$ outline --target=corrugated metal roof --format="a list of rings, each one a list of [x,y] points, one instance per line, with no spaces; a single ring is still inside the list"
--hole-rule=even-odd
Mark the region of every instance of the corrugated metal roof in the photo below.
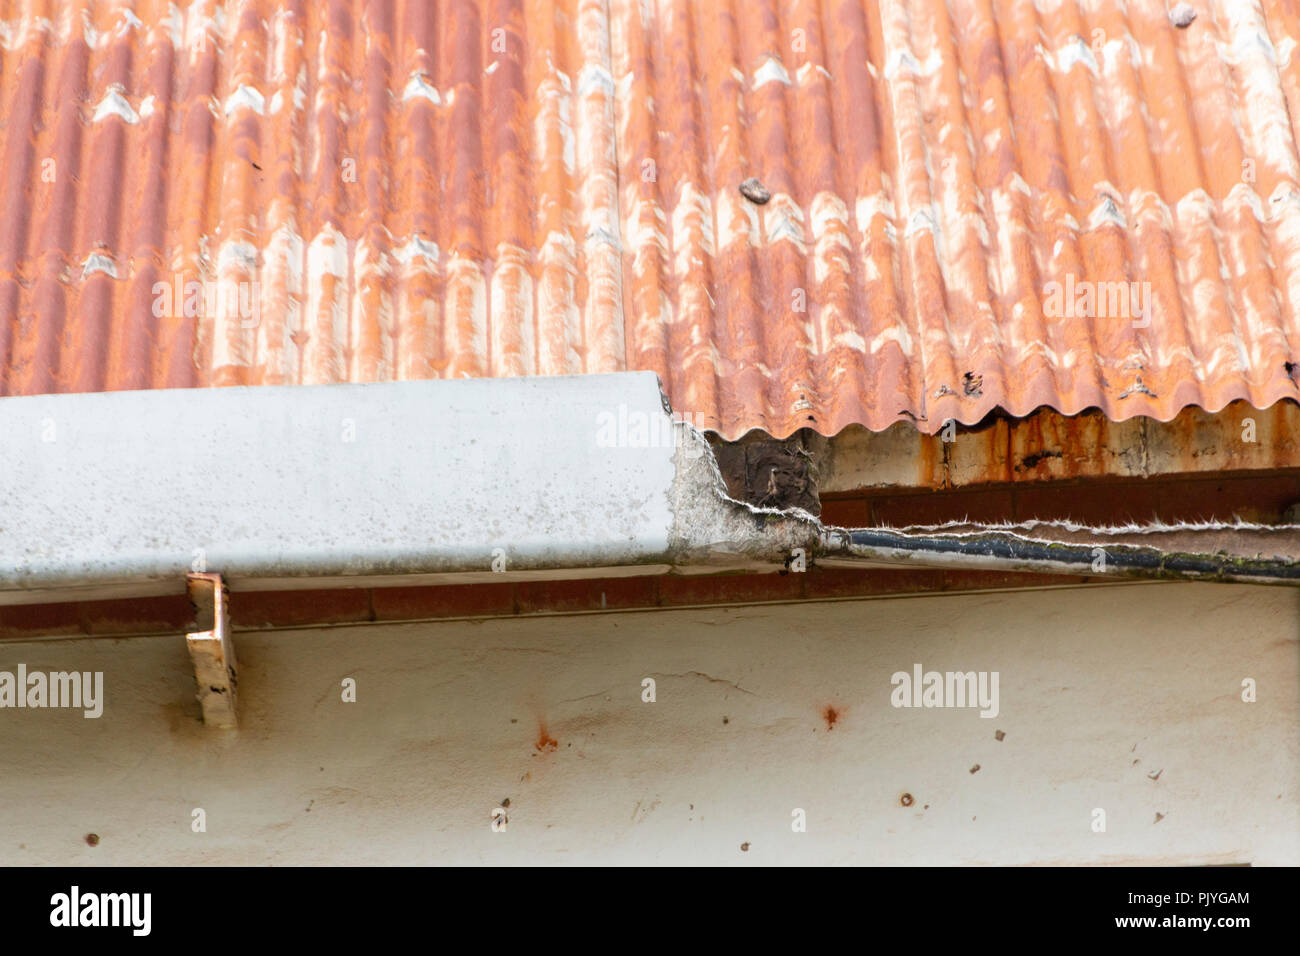
[[[781,436],[805,424],[829,435],[854,422],[879,430],[900,419],[933,433],[950,417],[970,424],[998,405],[1017,415],[1047,404],[1069,414],[1094,405],[1117,421],[1139,414],[1168,419],[1191,403],[1215,410],[1240,397],[1261,408],[1296,394],[1300,351],[1300,161],[1293,115],[1300,115],[1300,10],[1285,0],[1197,0],[1192,24],[1175,28],[1163,1],[803,0],[784,4],[688,0],[455,0],[399,2],[60,3],[5,3],[0,21],[0,394],[237,384],[268,384],[656,370],[677,409],[731,438],[756,426]],[[1120,287],[1084,284],[1131,283],[1149,291],[1149,321],[1049,314],[1089,288],[1118,309]],[[772,196],[759,206],[737,187],[756,176]]]

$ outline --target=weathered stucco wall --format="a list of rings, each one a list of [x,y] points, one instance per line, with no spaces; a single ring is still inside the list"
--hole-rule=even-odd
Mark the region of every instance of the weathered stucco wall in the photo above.
[[[201,725],[184,637],[0,644],[0,670],[103,670],[107,701],[99,720],[66,710],[0,709],[0,864],[393,862],[1048,863],[1069,862],[1300,863],[1300,644],[1300,590],[1221,585],[1146,584],[1083,589],[752,607],[238,634],[242,729],[231,735]],[[904,709],[891,706],[891,673],[924,669],[999,672],[999,714],[986,720],[974,709]],[[492,810],[509,798],[507,829],[493,833]],[[1243,677],[1259,685],[1255,704],[1240,699]],[[341,681],[357,680],[357,702],[341,701]],[[193,809],[206,811],[206,833],[191,832]],[[1106,833],[1092,832],[1094,807],[1106,810]],[[806,811],[807,832],[791,832],[794,809]],[[645,677],[656,680],[656,702],[641,701]]]

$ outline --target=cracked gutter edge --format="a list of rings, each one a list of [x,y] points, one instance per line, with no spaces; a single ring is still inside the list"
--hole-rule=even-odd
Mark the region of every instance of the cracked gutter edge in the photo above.
[[[758,507],[729,497],[716,457],[704,434],[689,423],[678,422],[674,478],[670,492],[670,505],[674,518],[669,540],[669,554],[675,569],[710,571],[784,565],[795,549],[802,548],[809,556],[817,552],[823,537],[823,526],[817,518],[802,509],[782,510]]]

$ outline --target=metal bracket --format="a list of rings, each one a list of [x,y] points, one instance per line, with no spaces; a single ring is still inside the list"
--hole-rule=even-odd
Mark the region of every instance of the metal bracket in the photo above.
[[[196,695],[201,704],[204,722],[209,726],[230,729],[237,728],[236,706],[237,662],[230,634],[226,591],[220,574],[194,573],[187,576],[187,586],[190,598],[196,609],[198,630],[187,634],[186,641],[194,667],[198,691]]]

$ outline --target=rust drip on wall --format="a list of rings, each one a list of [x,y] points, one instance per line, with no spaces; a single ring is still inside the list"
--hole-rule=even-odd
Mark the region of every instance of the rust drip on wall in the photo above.
[[[828,731],[833,730],[840,719],[841,719],[843,708],[827,704],[822,711],[822,717]]]
[[[535,750],[540,753],[554,752],[558,747],[558,741],[550,735],[546,723],[539,723],[538,735],[534,745]]]

